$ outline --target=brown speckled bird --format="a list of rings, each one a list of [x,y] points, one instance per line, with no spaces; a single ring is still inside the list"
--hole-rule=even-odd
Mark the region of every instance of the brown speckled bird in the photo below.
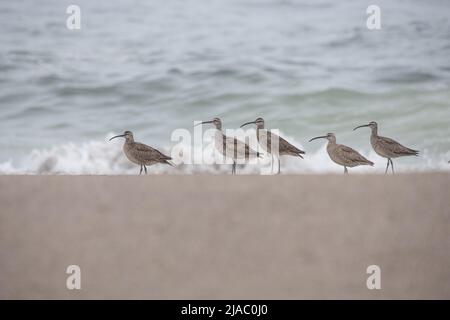
[[[419,153],[419,151],[412,149],[406,147],[392,139],[384,137],[378,135],[378,127],[376,121],[372,121],[366,125],[361,125],[353,129],[354,130],[363,127],[370,127],[372,131],[370,141],[372,146],[376,153],[382,157],[387,158],[387,164],[385,174],[388,172],[389,165],[391,164],[392,173],[394,174],[394,166],[392,160],[394,158],[405,156],[417,156]]]
[[[355,150],[347,146],[336,143],[336,136],[332,133],[328,133],[327,135],[323,136],[316,137],[309,140],[309,142],[313,141],[313,140],[322,138],[328,140],[327,151],[331,159],[336,163],[344,167],[344,174],[348,173],[347,167],[353,167],[361,165],[369,165],[373,167],[374,163],[364,157]]]
[[[144,169],[147,175],[147,170],[146,166],[148,166],[159,163],[173,165],[167,160],[171,160],[171,157],[165,155],[159,151],[147,145],[134,141],[133,133],[130,131],[125,131],[124,134],[115,136],[109,139],[109,141],[116,138],[121,137],[125,137],[125,142],[123,146],[123,150],[128,159],[132,162],[136,164],[140,165],[140,170],[139,174],[142,174],[142,170]]]
[[[256,124],[257,129],[256,130],[258,142],[265,151],[271,154],[272,158],[272,169],[273,167],[273,160],[274,155],[278,158],[278,175],[280,172],[280,156],[284,156],[286,155],[298,157],[303,158],[301,154],[305,154],[305,152],[299,149],[282,138],[268,130],[264,129],[264,121],[262,118],[258,118],[254,121],[248,122],[241,125],[241,128],[247,125],[252,124]]]
[[[204,121],[195,125],[196,126],[206,124],[212,124],[216,127],[214,142],[216,150],[220,152],[224,157],[232,159],[233,163],[232,168],[232,174],[236,174],[236,160],[241,159],[247,160],[251,158],[261,157],[260,156],[259,152],[255,151],[247,144],[239,140],[234,137],[229,137],[223,134],[222,127],[222,123],[220,119],[216,117],[212,120],[208,121]]]

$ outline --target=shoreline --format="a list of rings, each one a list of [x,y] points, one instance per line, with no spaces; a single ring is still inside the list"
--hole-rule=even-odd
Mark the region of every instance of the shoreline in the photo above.
[[[7,299],[316,299],[450,299],[450,293],[450,210],[450,172],[387,175],[375,174],[302,174],[273,176],[239,175],[215,175],[77,176],[56,175],[34,176],[22,175],[0,176],[0,298]],[[66,289],[66,267],[73,264],[80,265],[82,290]],[[366,268],[373,263],[381,267],[381,290],[368,290]]]

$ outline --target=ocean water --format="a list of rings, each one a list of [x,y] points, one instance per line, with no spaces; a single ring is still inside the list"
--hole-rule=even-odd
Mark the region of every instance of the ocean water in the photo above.
[[[237,128],[243,123],[263,116],[267,127],[279,130],[285,138],[307,152],[304,160],[286,157],[282,159],[283,173],[341,172],[342,168],[331,162],[326,153],[324,141],[307,142],[310,138],[330,132],[335,132],[339,143],[351,146],[376,163],[374,168],[354,168],[351,172],[384,172],[385,160],[377,156],[370,147],[368,129],[352,131],[353,127],[373,120],[379,123],[379,133],[421,151],[421,156],[393,160],[398,172],[450,170],[450,60],[450,2],[445,0],[417,1],[376,1],[381,9],[381,30],[368,30],[366,9],[373,1],[291,0],[214,0],[206,1],[184,0],[158,1],[154,0],[76,1],[43,0],[39,1],[0,1],[0,174],[135,174],[140,169],[129,163],[121,151],[122,141],[107,142],[109,137],[127,130],[133,131],[136,139],[168,153],[177,142],[171,141],[172,132],[181,127],[193,132],[193,121],[221,118],[225,128]],[[175,168],[159,165],[150,168],[149,173],[227,172],[230,166],[200,165],[182,165]],[[74,3],[81,7],[81,30],[66,29],[66,7]],[[269,173],[269,164],[238,166],[238,173]],[[211,140],[203,144],[195,142],[193,153],[211,154]]]

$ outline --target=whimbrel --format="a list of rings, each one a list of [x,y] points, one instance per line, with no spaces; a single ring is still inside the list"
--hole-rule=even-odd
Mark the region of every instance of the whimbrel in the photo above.
[[[136,164],[140,165],[140,170],[139,174],[141,174],[143,169],[145,170],[145,174],[147,174],[147,170],[146,166],[149,166],[158,163],[173,165],[167,160],[171,160],[171,157],[165,155],[159,151],[147,145],[134,141],[133,134],[131,131],[125,131],[124,134],[115,136],[109,139],[109,141],[116,138],[121,137],[125,137],[125,142],[123,146],[123,150],[128,159],[132,162]]]
[[[262,118],[258,118],[254,121],[248,122],[241,125],[241,128],[247,125],[252,124],[256,124],[257,129],[256,130],[258,142],[265,151],[271,154],[272,160],[272,170],[273,166],[274,155],[278,158],[278,174],[280,174],[280,156],[288,155],[303,158],[302,155],[306,153],[291,144],[281,137],[264,128],[264,121]]]
[[[348,173],[347,167],[353,167],[361,165],[369,165],[373,167],[374,163],[364,157],[355,150],[347,146],[336,143],[336,138],[333,133],[329,133],[324,136],[320,136],[310,139],[309,142],[314,141],[312,140],[323,138],[328,140],[327,151],[331,159],[336,163],[344,167],[344,174]]]
[[[353,130],[363,127],[371,127],[371,136],[370,141],[372,146],[376,153],[382,157],[387,158],[387,164],[385,174],[388,172],[389,164],[391,164],[392,173],[394,174],[394,167],[392,159],[403,156],[410,156],[415,155],[416,157],[419,153],[419,151],[408,148],[390,138],[384,137],[378,135],[378,127],[376,121],[371,121],[369,124],[356,127]]]
[[[248,159],[252,157],[259,157],[260,154],[249,147],[249,145],[233,137],[228,137],[223,133],[222,128],[222,123],[219,118],[215,118],[210,121],[204,121],[195,125],[195,126],[205,124],[211,123],[216,127],[215,134],[215,148],[222,154],[226,157],[233,159],[232,174],[236,174],[236,159]]]

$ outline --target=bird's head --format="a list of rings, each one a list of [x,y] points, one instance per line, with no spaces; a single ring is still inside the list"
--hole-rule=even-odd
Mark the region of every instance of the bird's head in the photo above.
[[[128,141],[134,141],[133,134],[132,132],[127,130],[128,131],[126,131],[122,134],[121,135],[117,135],[109,139],[110,142],[112,140],[119,137],[123,137]]]
[[[211,123],[217,128],[215,129],[221,130],[222,128],[222,124],[220,119],[216,117],[212,120],[208,121],[204,121],[195,125],[195,126],[205,124]]]
[[[240,126],[241,128],[247,125],[252,124],[256,124],[257,128],[262,129],[264,128],[264,122],[263,118],[260,117],[258,118],[254,121],[252,121],[245,123]]]
[[[370,127],[372,131],[377,131],[377,123],[374,121],[373,121],[369,122],[369,123],[365,125],[361,125],[354,128],[353,130],[355,130],[359,128],[366,127]]]
[[[317,139],[326,139],[330,142],[334,143],[336,142],[336,138],[334,133],[327,133],[326,135],[322,136],[315,137],[309,140],[309,142],[310,142]]]

